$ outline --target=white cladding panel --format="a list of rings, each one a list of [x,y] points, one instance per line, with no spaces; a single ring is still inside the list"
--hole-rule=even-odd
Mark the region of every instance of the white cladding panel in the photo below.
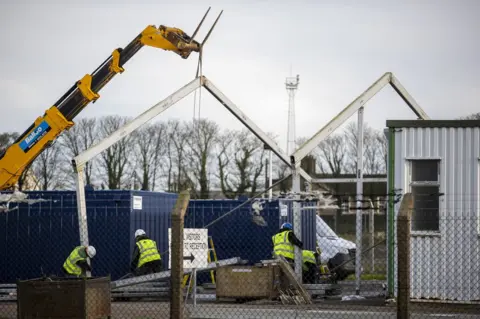
[[[440,193],[445,194],[439,197],[439,232],[435,234],[428,232],[418,233],[412,232],[411,244],[412,298],[436,298],[446,300],[460,300],[465,301],[480,300],[480,161],[480,128],[428,128],[397,128],[395,134],[395,189],[401,189],[401,193],[410,191],[409,159],[440,159]],[[397,284],[396,262],[394,262],[394,290],[396,295]],[[401,204],[397,203],[395,207],[395,217]],[[397,257],[395,249],[395,261]]]

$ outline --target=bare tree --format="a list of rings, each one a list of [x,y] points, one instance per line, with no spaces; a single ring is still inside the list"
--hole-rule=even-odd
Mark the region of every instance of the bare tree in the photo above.
[[[32,168],[33,162],[32,162],[26,166],[18,178],[16,186],[11,189],[12,191],[16,187],[20,191],[27,190],[35,188],[35,183],[36,181],[34,177]],[[3,156],[9,146],[11,146],[20,135],[16,132],[7,132],[3,133],[0,133],[0,156]]]
[[[186,170],[186,165],[187,161],[186,156],[188,153],[188,147],[185,142],[190,138],[191,132],[185,122],[181,122],[177,120],[170,120],[168,123],[168,148],[167,152],[169,163],[168,162],[167,185],[168,192],[178,192],[187,188],[191,188],[194,189],[194,185],[192,185],[192,181],[189,177]]]
[[[480,120],[480,112],[476,113],[473,113],[467,116],[463,117],[459,118],[461,119],[466,120]]]
[[[328,136],[325,140],[323,140],[317,148],[314,154],[317,159],[319,168],[322,173],[327,174],[331,174],[337,176],[346,172],[347,147],[344,134],[336,134]]]
[[[363,169],[366,174],[378,174],[385,173],[385,169],[382,149],[381,140],[378,132],[370,127],[365,122],[364,126],[363,147]],[[358,136],[357,123],[351,122],[347,127],[344,133],[346,143],[348,147],[347,152],[349,160],[347,163],[347,171],[350,173],[356,173],[357,167],[357,154]]]
[[[375,133],[376,144],[380,151],[382,164],[381,167],[381,173],[386,173],[387,171],[388,163],[387,159],[388,151],[388,142],[384,132],[380,131]]]
[[[64,162],[61,155],[62,153],[62,145],[58,143],[55,143],[43,150],[35,160],[32,166],[34,174],[36,178],[37,185],[41,190],[45,190],[60,189],[64,187],[64,183],[65,179],[61,167]]]
[[[167,191],[172,192],[173,190],[173,184],[174,177],[173,179],[174,169],[174,146],[171,136],[173,134],[175,127],[177,121],[173,121],[171,120],[167,122],[167,125],[166,148],[167,154],[166,163],[167,165],[165,177],[166,179],[166,187]]]
[[[3,133],[0,133],[0,156],[4,153],[9,146],[18,138],[19,134],[15,132],[7,132]]]
[[[167,125],[164,123],[158,122],[153,124],[148,124],[137,130],[132,136],[132,141],[134,145],[135,153],[134,162],[135,166],[132,172],[132,178],[135,180],[139,180],[141,190],[154,190],[159,176],[159,173],[163,166],[163,155],[166,151],[167,143]]]
[[[191,176],[190,179],[199,187],[194,187],[194,198],[208,199],[210,190],[209,169],[213,155],[213,151],[217,142],[219,134],[219,127],[215,122],[204,119],[194,120],[188,124],[189,132],[186,142],[188,146],[187,154],[188,162],[188,172]]]
[[[69,160],[83,152],[95,144],[98,140],[99,133],[98,122],[95,118],[82,118],[71,128],[60,137],[58,142],[64,147],[66,158]],[[85,176],[85,181],[87,185],[91,185],[93,181],[93,169],[97,159],[93,158],[86,163],[84,168]],[[69,176],[73,176],[74,172],[69,165],[65,165]]]
[[[322,174],[328,174],[339,175],[347,171],[347,149],[345,136],[337,133],[329,136],[325,139],[308,155],[302,160],[302,167],[307,171],[313,174],[317,168]],[[305,143],[308,139],[304,137],[299,137],[297,140],[297,147],[299,147]],[[310,159],[315,159],[316,166],[315,168],[311,167],[310,163],[308,163]]]
[[[251,196],[257,192],[257,188],[262,184],[261,178],[264,167],[264,160],[265,152],[263,144],[249,131],[245,129],[241,131],[234,131],[226,130],[219,139],[217,161],[219,170],[218,174],[220,187],[224,195],[228,198],[235,198],[242,195],[246,195]]]
[[[128,135],[101,153],[100,166],[103,172],[103,177],[109,189],[121,189],[125,184],[125,179],[129,177],[127,173],[127,165],[129,162],[132,149],[132,135]],[[128,122],[128,118],[115,115],[113,116],[108,116],[101,118],[99,125],[99,134],[101,139],[105,138]]]
[[[276,175],[278,179],[279,180],[280,180],[286,177],[290,172],[288,165],[278,158],[276,161],[275,170]],[[291,184],[291,177],[283,181],[279,184],[279,190],[282,192],[286,192],[288,191]]]
[[[384,169],[384,164],[381,141],[379,138],[380,137],[379,132],[369,128],[364,133],[365,142],[364,140],[364,166],[365,174],[381,174],[386,172]]]

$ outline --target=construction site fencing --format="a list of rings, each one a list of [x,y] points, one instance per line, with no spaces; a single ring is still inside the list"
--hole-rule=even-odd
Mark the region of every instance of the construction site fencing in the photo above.
[[[319,259],[322,266],[313,280],[306,275],[299,287],[282,261],[273,260],[272,236],[278,232],[282,223],[293,221],[291,203],[274,200],[190,200],[183,220],[183,268],[184,274],[182,286],[183,318],[479,318],[480,309],[480,225],[478,200],[474,199],[464,203],[445,203],[443,207],[460,207],[451,211],[426,207],[425,201],[440,199],[416,197],[412,198],[412,207],[408,211],[408,203],[391,201],[392,211],[363,211],[361,276],[358,287],[355,278],[356,235],[354,231],[338,232],[334,229],[356,229],[342,224],[356,221],[350,217],[354,212],[336,210],[327,212],[315,208],[302,210],[302,234],[300,238],[308,250],[321,249]],[[23,202],[11,211],[0,213],[0,318],[50,317],[71,318],[170,318],[171,291],[169,242],[171,237],[172,215],[178,194],[128,191],[87,191],[88,242],[96,248],[97,254],[91,261],[92,279],[81,281],[66,277],[62,269],[66,259],[79,242],[76,196],[74,192],[29,192],[30,198],[42,198],[46,201],[29,205]],[[142,276],[131,269],[131,259],[135,244],[134,232],[141,227],[156,243],[161,256],[161,270],[153,275]],[[409,270],[407,282],[402,275],[404,270]],[[400,214],[402,204],[408,213]],[[79,301],[71,304],[72,296]],[[313,201],[302,206],[316,205]],[[399,309],[399,303],[407,308]]]

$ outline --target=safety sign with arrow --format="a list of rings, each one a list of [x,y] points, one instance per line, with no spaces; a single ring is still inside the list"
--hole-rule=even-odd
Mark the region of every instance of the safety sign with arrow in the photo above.
[[[208,229],[198,228],[184,228],[183,251],[183,268],[206,268],[208,265]],[[169,268],[171,268],[171,227],[168,231],[169,249]]]
[[[190,262],[194,262],[192,261],[196,258],[195,257],[192,252],[191,254],[190,252],[190,256],[183,256],[183,259],[186,260],[190,260]]]

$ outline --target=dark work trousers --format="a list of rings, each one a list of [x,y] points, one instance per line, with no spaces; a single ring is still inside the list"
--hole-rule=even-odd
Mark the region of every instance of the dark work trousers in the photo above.
[[[62,266],[62,270],[65,278],[78,278],[82,276],[73,275],[67,272],[67,270],[63,267]],[[85,271],[82,271],[82,275],[85,277],[86,274]]]
[[[136,276],[141,276],[162,271],[162,265],[161,260],[156,260],[146,263],[140,267],[135,269],[134,274]]]
[[[315,282],[316,275],[317,271],[317,266],[316,264],[308,263],[303,264],[308,267],[308,269],[303,271],[303,282],[307,284],[314,284]]]

